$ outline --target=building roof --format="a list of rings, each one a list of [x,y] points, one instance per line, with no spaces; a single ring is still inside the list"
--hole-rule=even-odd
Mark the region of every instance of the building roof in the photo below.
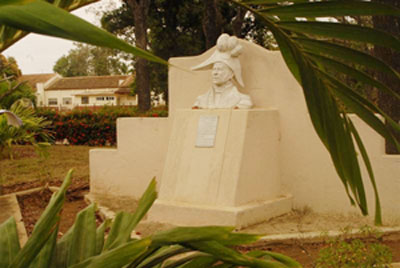
[[[36,87],[37,83],[45,83],[56,76],[58,75],[55,73],[47,73],[45,74],[33,74],[23,75],[19,77],[18,81],[20,82],[27,81],[28,85],[35,91],[37,90]]]
[[[91,89],[114,88],[129,88],[130,84],[126,85],[125,81],[129,80],[133,76],[122,75],[114,75],[110,76],[93,76],[75,77],[71,77],[61,78],[44,90],[61,90],[82,89]]]
[[[134,81],[134,75],[129,75],[129,77],[122,83],[120,87],[123,88],[130,88],[131,86]]]

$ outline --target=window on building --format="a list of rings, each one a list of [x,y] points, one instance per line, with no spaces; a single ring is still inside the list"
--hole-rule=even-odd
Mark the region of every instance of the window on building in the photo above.
[[[84,95],[81,99],[81,104],[89,104],[89,97],[85,96]]]
[[[63,98],[63,105],[71,105],[72,103],[72,98],[66,97],[67,98]]]
[[[105,98],[107,99],[105,100],[114,100],[114,96],[109,96]]]
[[[95,100],[100,101],[104,101],[104,97],[102,96],[100,96],[95,98],[97,99]]]
[[[57,98],[49,98],[48,100],[48,104],[49,106],[52,105],[58,105],[58,101]]]

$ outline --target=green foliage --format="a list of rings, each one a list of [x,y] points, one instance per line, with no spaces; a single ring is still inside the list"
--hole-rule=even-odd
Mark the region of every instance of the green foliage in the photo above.
[[[12,146],[16,144],[32,144],[35,148],[38,154],[42,156],[46,156],[46,150],[50,145],[52,138],[51,132],[46,129],[51,123],[44,118],[36,116],[34,109],[30,107],[23,106],[20,102],[16,102],[11,106],[10,111],[17,115],[22,121],[24,125],[17,127],[8,124],[4,115],[0,115],[0,157],[8,157],[13,159]]]
[[[12,146],[16,144],[30,144],[34,145],[40,155],[45,156],[46,154],[46,149],[50,144],[46,142],[51,140],[51,136],[48,131],[44,130],[44,127],[48,126],[49,122],[47,122],[42,118],[36,116],[33,109],[33,104],[35,101],[35,96],[31,88],[27,85],[18,81],[21,74],[17,64],[13,58],[7,59],[2,55],[0,53],[0,76],[4,79],[0,79],[0,108],[8,109],[22,119],[23,125],[20,127],[13,126],[8,124],[5,115],[0,115],[0,158],[7,157],[13,159]]]
[[[59,214],[65,199],[67,189],[71,182],[72,170],[67,175],[59,191],[54,194],[44,212],[36,224],[33,232],[24,247],[20,248],[15,221],[12,217],[0,225],[0,267],[39,267],[43,268],[62,267],[84,268],[91,267],[116,267],[211,267],[215,266],[232,267],[240,266],[245,267],[302,267],[299,263],[286,256],[270,252],[261,252],[245,255],[233,250],[232,246],[244,243],[256,242],[259,236],[248,234],[233,233],[233,228],[212,226],[206,227],[181,227],[153,234],[145,238],[131,238],[131,233],[150,208],[157,196],[155,179],[152,180],[139,202],[138,207],[135,213],[119,212],[111,225],[108,236],[104,237],[104,231],[110,224],[107,220],[100,226],[96,228],[95,211],[95,205],[90,205],[79,213],[72,227],[57,241],[57,232],[60,218]]]
[[[387,267],[392,261],[392,253],[388,247],[380,243],[380,234],[372,231],[368,228],[363,228],[362,233],[368,241],[364,241],[360,239],[351,239],[347,238],[345,233],[341,236],[337,238],[331,239],[327,242],[327,247],[321,250],[316,261],[316,267],[320,268],[325,267],[339,268],[346,267],[363,267],[367,268],[371,267]]]
[[[20,71],[16,62],[13,58],[6,58],[0,54],[0,108],[9,109],[13,103],[22,98],[30,99],[34,104],[36,98],[30,86],[22,82],[18,81],[18,79],[21,75],[21,71]]]
[[[50,129],[54,134],[55,140],[63,141],[65,138],[73,145],[88,145],[93,146],[112,145],[116,145],[116,126],[117,118],[126,117],[166,117],[168,113],[165,107],[161,107],[155,108],[145,113],[140,113],[135,107],[104,106],[98,110],[84,109],[76,109],[66,112],[60,112],[48,109],[38,109],[38,114],[52,123]]]
[[[122,74],[128,74],[128,66],[118,57],[116,57],[116,52],[111,49],[98,47],[75,43],[76,48],[69,50],[68,55],[64,55],[58,59],[53,68],[53,70],[64,77],[83,76],[117,75]]]

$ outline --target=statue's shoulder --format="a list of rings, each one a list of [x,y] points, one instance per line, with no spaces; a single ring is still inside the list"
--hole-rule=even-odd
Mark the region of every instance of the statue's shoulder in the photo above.
[[[201,101],[207,101],[211,92],[211,90],[209,90],[203,94],[199,95],[196,99],[196,100]]]
[[[191,106],[196,107],[203,108],[203,109],[208,107],[208,103],[210,91],[209,89],[207,92],[201,95],[197,96],[197,97],[194,104]]]
[[[238,108],[244,109],[248,109],[254,106],[253,105],[250,95],[244,94],[240,92],[238,92],[239,94],[239,99],[240,99],[238,104],[237,105]]]

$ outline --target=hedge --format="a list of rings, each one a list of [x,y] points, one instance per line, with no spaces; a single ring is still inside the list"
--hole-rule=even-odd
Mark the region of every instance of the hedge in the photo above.
[[[158,107],[145,113],[139,113],[136,107],[130,107],[106,106],[96,110],[87,108],[81,109],[76,109],[69,111],[59,111],[41,108],[37,110],[38,115],[43,117],[52,122],[50,130],[53,131],[54,135],[56,141],[63,141],[67,139],[70,145],[76,145],[103,146],[105,145],[111,146],[116,144],[116,122],[118,117],[165,117],[169,114],[165,107]]]

